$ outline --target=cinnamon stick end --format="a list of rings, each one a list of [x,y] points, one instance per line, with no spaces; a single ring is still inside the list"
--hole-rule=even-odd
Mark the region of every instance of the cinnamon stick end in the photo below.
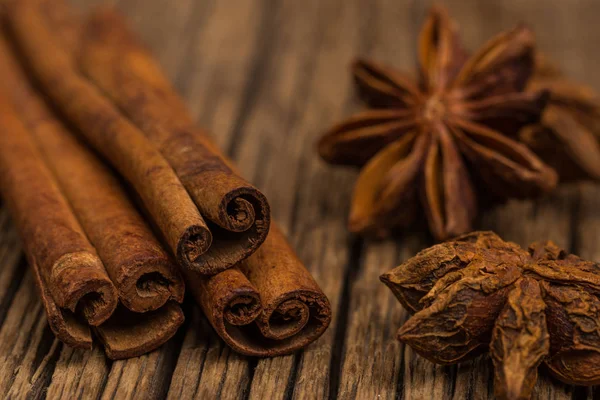
[[[240,178],[234,175],[225,177],[218,176],[213,179],[219,184],[226,184],[233,185],[234,189],[227,188],[229,191],[224,194],[218,208],[219,211],[218,216],[214,222],[226,229],[233,232],[244,232],[250,230],[254,231],[253,234],[258,246],[263,242],[270,224],[270,207],[266,198],[262,192],[246,183]]]
[[[127,274],[117,286],[119,287],[119,297],[123,305],[133,312],[141,313],[155,310],[165,305],[169,301],[182,302],[184,297],[185,285],[175,266],[168,257],[161,256],[143,260],[142,266],[138,265],[136,270],[131,275]]]
[[[116,289],[106,274],[103,265],[98,256],[87,251],[64,254],[55,262],[47,284],[54,300],[58,307],[67,309],[85,318],[89,324],[94,326],[99,325],[105,321],[112,315],[118,304],[118,297]]]
[[[128,310],[124,307],[119,307],[115,313],[106,323],[95,328],[100,340],[104,345],[106,354],[110,359],[115,360],[140,356],[156,349],[170,339],[184,322],[184,316],[180,306],[172,301],[157,310],[145,313],[135,313]]]
[[[212,235],[208,228],[204,226],[195,225],[188,228],[184,234],[180,238],[177,248],[177,260],[182,267],[194,271],[204,274],[211,274],[217,272],[212,272],[210,266],[206,266],[202,255],[207,252],[211,246],[212,242]]]

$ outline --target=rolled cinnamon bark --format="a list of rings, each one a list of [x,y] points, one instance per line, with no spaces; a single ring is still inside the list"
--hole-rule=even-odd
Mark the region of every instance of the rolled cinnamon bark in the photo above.
[[[93,247],[86,237],[67,201],[63,196],[51,173],[44,163],[29,133],[19,119],[13,106],[7,98],[0,94],[0,188],[18,228],[28,260],[33,269],[48,316],[51,328],[60,340],[74,347],[91,347],[91,338],[89,329],[84,323],[77,321],[76,314],[83,316],[90,325],[99,325],[108,319],[117,306],[117,293]]]
[[[316,340],[327,328],[331,320],[331,307],[327,298],[298,258],[277,226],[273,224],[265,242],[258,251],[234,268],[210,277],[204,277],[190,272],[186,273],[189,288],[217,333],[234,350],[245,355],[267,357],[292,353]]]
[[[227,344],[240,353],[255,356],[273,356],[290,353],[307,345],[319,337],[327,328],[331,319],[331,308],[328,300],[310,274],[297,257],[276,225],[272,224],[271,229],[263,245],[252,255],[233,268],[210,277],[185,272],[188,286],[214,328]],[[78,59],[83,71],[135,120],[142,126],[151,122],[153,126],[146,126],[146,134],[158,141],[171,137],[175,139],[172,151],[185,152],[189,147],[204,155],[206,149],[216,157],[231,174],[236,174],[234,165],[220,154],[216,147],[204,133],[193,128],[192,118],[150,54],[143,48],[118,14],[109,9],[95,12],[86,23],[86,33],[82,37]]]
[[[212,240],[212,236],[198,210],[173,170],[153,144],[132,124],[97,89],[81,76],[72,64],[70,56],[63,49],[49,27],[36,0],[24,0],[6,3],[9,26],[28,66],[58,109],[78,128],[77,132],[112,164],[134,187],[180,264],[185,268],[212,274],[212,257],[207,255]]]
[[[177,95],[151,55],[128,28],[123,18],[112,9],[106,8],[96,10],[84,24],[80,50],[76,57],[81,71],[108,96],[144,133],[158,148],[174,169],[205,218],[212,223],[214,259],[212,263],[212,271],[217,272],[230,267],[252,254],[266,239],[270,223],[270,212],[266,198],[261,192],[237,174],[225,158],[204,132],[196,127],[186,107]]]
[[[112,281],[117,288],[120,300],[129,309],[136,312],[144,312],[157,309],[169,300],[182,301],[184,293],[183,279],[170,259],[125,193],[119,182],[97,157],[70,133],[67,129],[52,113],[39,93],[33,88],[4,35],[0,35],[0,74],[3,78],[0,85],[17,110],[20,118],[35,140],[42,154],[89,239],[96,249]]]
[[[65,49],[73,50],[78,48],[80,43],[82,27],[81,26],[81,21],[77,16],[76,12],[66,0],[28,0],[35,3],[40,12],[45,18],[49,25],[53,27],[60,27],[60,29],[53,29],[52,32],[59,41],[60,45]]]
[[[40,267],[32,257],[27,256],[30,265],[34,276],[34,280],[46,311],[46,315],[50,328],[58,339],[70,347],[77,348],[92,349],[92,337],[90,327],[81,321],[70,311],[61,310],[55,302],[49,289],[43,279],[40,273]]]
[[[162,345],[173,336],[184,321],[184,315],[179,305],[175,302],[170,301],[159,309],[143,313],[132,312],[121,305],[109,320],[94,329],[105,350],[106,355],[113,360],[122,359],[140,356],[154,350]]]

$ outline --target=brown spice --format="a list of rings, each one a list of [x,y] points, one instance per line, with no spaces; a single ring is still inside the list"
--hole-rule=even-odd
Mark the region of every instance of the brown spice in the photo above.
[[[56,38],[64,49],[77,49],[81,40],[81,28],[80,21],[77,19],[73,9],[67,1],[61,0],[26,0],[31,2],[35,2],[36,6],[41,14],[52,28],[53,38]],[[55,27],[60,27],[60,29],[55,29]]]
[[[82,316],[90,325],[99,325],[108,319],[117,306],[117,293],[93,247],[90,243],[50,172],[44,163],[29,133],[17,116],[16,110],[6,97],[0,96],[0,123],[3,131],[0,135],[0,188],[19,230],[28,260],[32,267],[48,316],[48,320],[53,331],[60,340],[74,347],[91,347],[91,336],[88,326],[79,321],[76,314]]]
[[[253,356],[274,356],[288,354],[308,345],[322,335],[331,321],[331,308],[328,300],[310,274],[296,256],[277,226],[274,223],[267,238],[261,248],[238,266],[208,278],[189,272],[186,275],[188,286],[214,328],[224,341],[237,352]]]
[[[549,63],[546,58],[540,55],[538,61],[535,75],[529,87],[529,91],[546,90],[550,93],[549,103],[539,123],[525,128],[520,132],[520,139],[542,159],[558,172],[562,181],[570,181],[586,179],[600,180],[600,97],[593,89],[570,79]]]
[[[482,187],[481,193],[495,198],[528,197],[552,190],[557,182],[557,174],[523,145],[514,140],[522,126],[538,121],[546,103],[547,95],[544,91],[524,91],[533,69],[535,42],[532,34],[525,26],[500,34],[486,43],[480,51],[469,57],[462,45],[454,23],[444,8],[438,6],[432,8],[422,29],[419,41],[420,72],[418,82],[397,71],[369,61],[360,60],[354,63],[352,70],[361,97],[371,108],[330,129],[319,142],[319,153],[329,163],[364,166],[355,186],[349,221],[350,231],[387,236],[394,228],[411,224],[419,202],[427,217],[430,230],[438,240],[470,231],[477,209],[476,183]]]
[[[269,229],[270,215],[267,200],[261,192],[239,176],[204,132],[196,127],[184,103],[179,100],[170,84],[151,55],[128,27],[123,17],[111,8],[101,8],[92,13],[83,26],[81,50],[77,58],[82,71],[130,118],[159,149],[171,165],[206,219],[212,223],[213,244],[210,251],[215,255],[209,263],[211,273],[221,271],[234,265],[251,254],[264,242]]]
[[[52,171],[87,236],[95,248],[119,294],[120,301],[129,309],[136,312],[144,312],[157,309],[169,300],[182,301],[184,292],[183,281],[174,265],[121,187],[119,182],[94,154],[78,141],[52,113],[41,97],[31,85],[17,60],[11,47],[3,35],[0,39],[0,73],[3,77],[1,86],[14,104],[21,119],[35,140],[48,166]]]
[[[184,315],[179,305],[174,302],[168,302],[159,309],[143,313],[132,312],[122,306],[118,308],[108,321],[94,329],[99,339],[104,346],[106,354],[109,358],[115,360],[141,356],[159,347],[175,335],[178,329],[184,322]]]
[[[28,66],[59,110],[78,128],[78,132],[100,153],[133,185],[180,264],[186,268],[206,272],[206,261],[203,256],[210,246],[212,237],[201,215],[173,170],[152,143],[134,126],[92,85],[80,75],[71,63],[71,58],[57,43],[35,0],[25,0],[7,4],[8,21],[18,45],[26,60]]]
[[[597,294],[600,287],[600,266],[566,253],[551,242],[533,244],[527,251],[512,243],[503,241],[492,232],[475,232],[425,250],[381,278],[408,310],[415,313],[398,332],[399,340],[411,346],[421,355],[433,362],[443,364],[457,363],[472,357],[489,348],[496,370],[495,393],[501,399],[528,399],[537,379],[537,368],[543,362],[561,381],[583,385],[594,385],[600,383],[600,333],[600,299]]]
[[[264,243],[252,256],[233,267],[208,278],[192,271],[184,271],[188,286],[214,328],[227,344],[239,353],[256,356],[273,356],[290,353],[307,345],[318,338],[327,328],[331,319],[331,308],[328,300],[289,245],[277,225],[273,223]],[[154,139],[182,135],[174,142],[173,151],[186,143],[205,157],[215,162],[216,172],[222,173],[219,184],[230,182],[232,188],[243,184],[232,163],[223,156],[204,133],[193,127],[193,122],[183,103],[161,71],[158,65],[127,28],[122,18],[111,11],[102,10],[91,16],[94,36],[85,35],[81,62],[89,64],[84,69],[96,77],[96,81],[115,96],[115,101],[121,104],[134,119],[154,121],[157,131],[147,134]],[[136,97],[110,83],[119,77],[126,77],[127,86],[141,94]],[[202,176],[210,176],[210,169],[200,169],[186,178],[192,181]],[[268,205],[261,200],[265,229],[260,235],[265,235],[268,228]],[[101,68],[92,68],[95,63],[104,66],[108,72],[104,77]],[[126,101],[128,97],[140,99],[137,103]],[[262,194],[256,190],[254,197],[263,198]],[[119,65],[106,61],[120,59]],[[93,52],[86,46],[98,46]],[[256,228],[260,229],[257,213]],[[254,210],[261,209],[253,202]]]

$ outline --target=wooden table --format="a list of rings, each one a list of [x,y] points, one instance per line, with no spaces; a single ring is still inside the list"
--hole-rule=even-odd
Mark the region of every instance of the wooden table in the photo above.
[[[417,32],[430,1],[416,0],[122,0],[118,5],[152,49],[194,112],[200,124],[210,129],[219,145],[235,159],[245,175],[268,195],[273,213],[332,302],[335,320],[322,338],[297,355],[262,360],[243,357],[229,351],[193,305],[188,307],[186,323],[174,339],[157,351],[140,358],[114,362],[108,361],[100,350],[75,351],[57,342],[51,334],[7,210],[0,208],[0,398],[140,398],[203,399],[228,398],[272,399],[295,398],[320,399],[328,397],[367,399],[391,398],[414,399],[483,399],[492,397],[491,362],[485,357],[453,367],[434,366],[394,340],[395,331],[408,316],[377,277],[431,243],[426,234],[407,234],[381,243],[348,236],[344,226],[356,171],[326,166],[315,154],[314,143],[324,129],[358,108],[347,66],[356,55],[368,56],[408,69],[413,67]],[[535,30],[541,47],[558,61],[570,75],[586,80],[600,90],[600,2],[593,0],[452,0],[447,2],[462,28],[466,44],[473,49],[494,34],[526,19]],[[566,187],[539,201],[511,202],[481,217],[477,227],[494,230],[504,237],[522,244],[545,237],[586,258],[600,260],[600,186],[588,184]],[[549,378],[543,369],[533,397],[541,399],[596,398],[600,393],[594,389],[569,387]],[[77,5],[84,9],[102,1],[79,0]]]

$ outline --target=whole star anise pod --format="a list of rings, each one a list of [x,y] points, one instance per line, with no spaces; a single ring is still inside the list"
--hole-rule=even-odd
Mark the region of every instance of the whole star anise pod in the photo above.
[[[571,384],[590,385],[600,384],[600,266],[566,253],[551,242],[532,244],[527,251],[513,243],[505,242],[492,232],[474,232],[427,249],[388,273],[381,276],[381,280],[389,287],[404,307],[414,314],[399,330],[398,339],[414,348],[417,353],[435,363],[444,364],[457,363],[489,350],[495,367],[495,391],[497,397],[505,399],[529,399],[537,378],[537,368],[543,362],[558,379]]]
[[[371,108],[334,127],[321,138],[318,147],[320,155],[329,163],[364,166],[355,186],[348,228],[354,232],[369,232],[385,237],[392,228],[405,225],[410,221],[420,200],[435,238],[442,239],[469,231],[478,209],[475,182],[480,183],[485,193],[503,198],[533,196],[553,189],[557,181],[556,174],[523,145],[514,140],[520,128],[539,119],[547,100],[546,91],[523,92],[534,67],[534,38],[529,29],[520,27],[495,37],[473,56],[469,57],[461,44],[453,22],[443,8],[433,7],[420,33],[419,48],[420,75],[417,82],[397,71],[362,59],[354,63],[352,70],[360,95]]]
[[[546,58],[540,55],[534,76],[527,89],[533,92],[546,89],[549,93],[549,102],[539,123],[527,126],[520,132],[520,139],[543,160],[558,172],[562,181],[569,181],[589,179],[594,180],[600,180],[600,97],[592,88],[574,81],[565,76],[560,70],[549,63]]]

